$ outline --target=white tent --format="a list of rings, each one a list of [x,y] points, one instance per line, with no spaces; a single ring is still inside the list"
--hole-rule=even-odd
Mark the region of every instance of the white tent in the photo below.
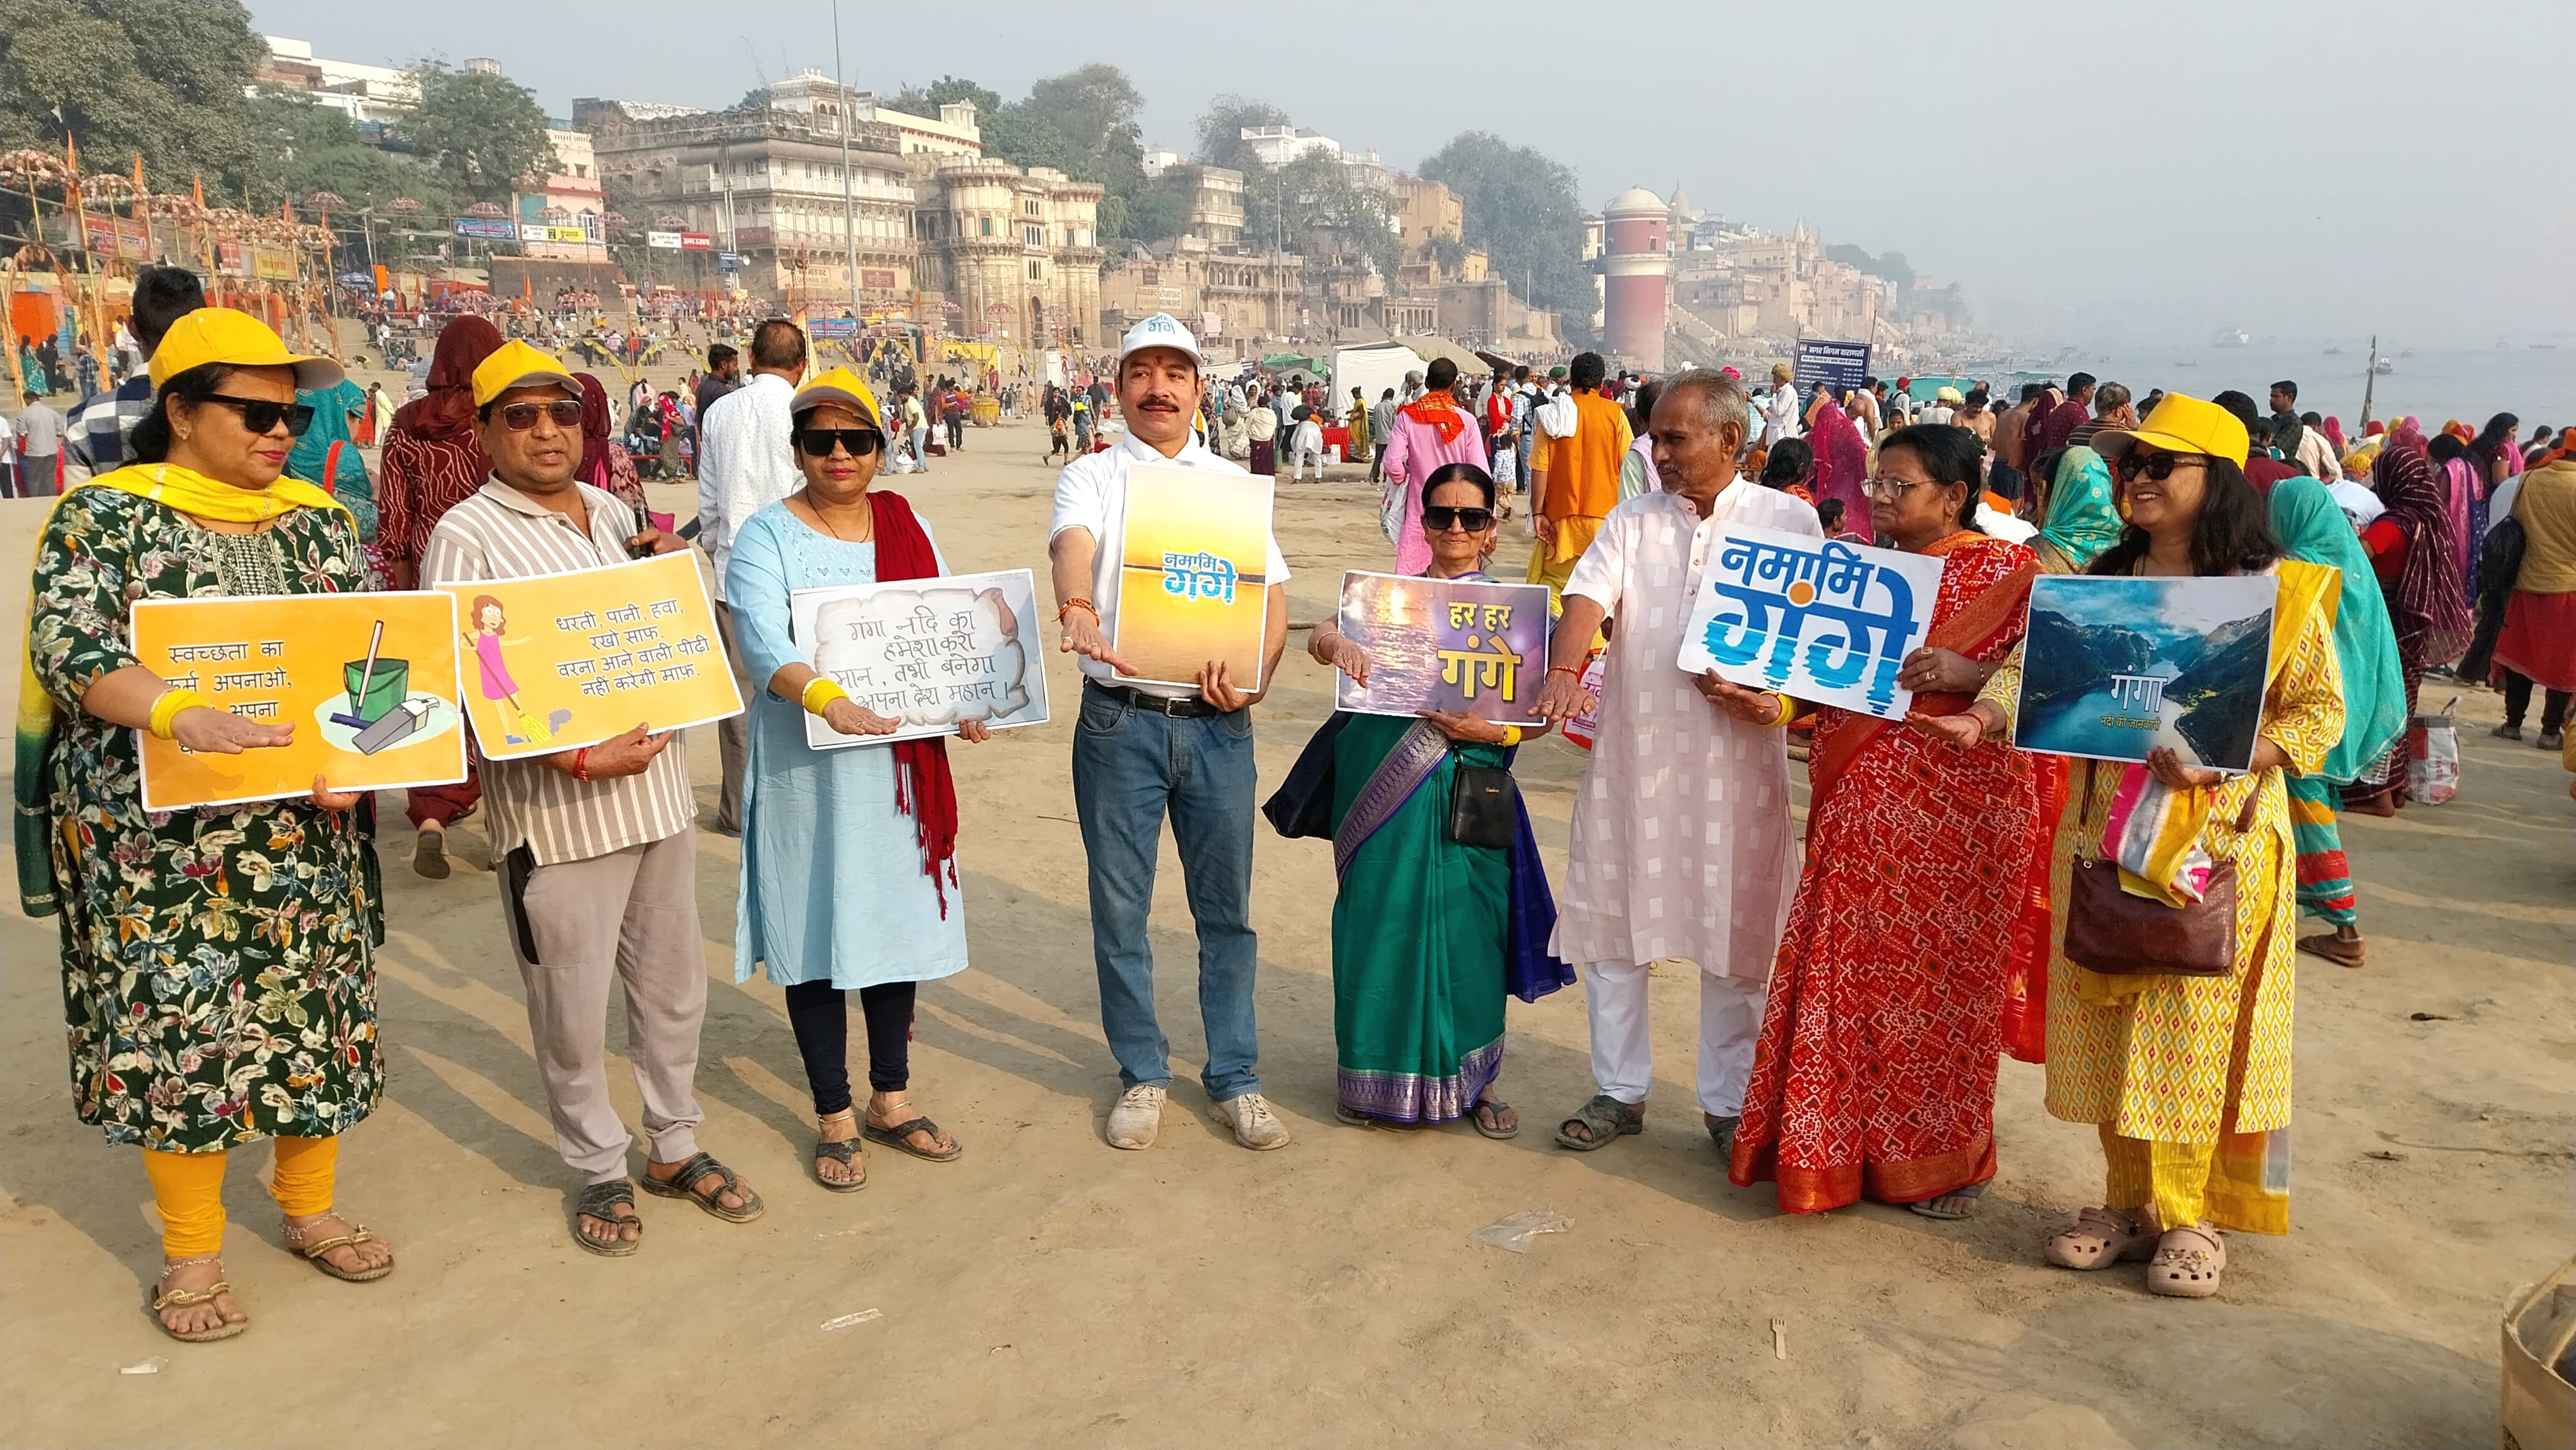
[[[1422,372],[1428,362],[1412,348],[1399,343],[1389,342],[1337,349],[1332,358],[1332,395],[1336,411],[1346,408],[1351,388],[1360,388],[1362,396],[1372,408],[1379,404],[1383,391],[1392,387],[1402,399],[1405,374]]]

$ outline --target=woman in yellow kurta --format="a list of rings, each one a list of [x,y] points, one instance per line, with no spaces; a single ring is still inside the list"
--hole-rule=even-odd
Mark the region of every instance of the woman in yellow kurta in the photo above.
[[[2086,1270],[2151,1256],[2147,1287],[2158,1294],[2202,1298],[2217,1291],[2226,1256],[2219,1230],[2286,1233],[2296,870],[2283,774],[2315,772],[2344,730],[2341,678],[2330,630],[2340,580],[2335,570],[2283,560],[2266,527],[2262,502],[2242,476],[2247,433],[2229,413],[2198,400],[2170,396],[2138,430],[2099,433],[2093,446],[2114,462],[2130,526],[2088,572],[2152,577],[2271,572],[2278,580],[2270,679],[2251,773],[2229,776],[2188,766],[2161,748],[2146,769],[2175,795],[2175,817],[2201,824],[2174,841],[2236,866],[2235,966],[2225,976],[2103,975],[2064,957],[2065,907],[2076,848],[2099,843],[2124,771],[2112,766],[2076,773],[2077,789],[2057,836],[2051,894],[2056,906],[2047,1003],[2047,1107],[2056,1118],[2097,1124],[2106,1158],[2106,1199],[2047,1245],[2051,1263]],[[1925,724],[1965,744],[2012,728],[2022,663],[2016,650],[1968,712]]]

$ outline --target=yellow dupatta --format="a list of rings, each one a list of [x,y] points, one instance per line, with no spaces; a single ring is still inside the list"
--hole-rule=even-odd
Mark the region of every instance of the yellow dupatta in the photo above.
[[[22,632],[22,671],[15,729],[15,836],[22,907],[31,916],[49,915],[59,908],[51,869],[43,759],[61,708],[44,689],[34,665],[31,643],[37,589],[31,587],[26,625]],[[82,487],[115,489],[196,517],[227,523],[261,524],[303,508],[348,509],[314,484],[282,475],[266,489],[246,489],[223,483],[177,464],[132,464],[74,486],[57,499],[38,535],[37,555],[63,500]]]

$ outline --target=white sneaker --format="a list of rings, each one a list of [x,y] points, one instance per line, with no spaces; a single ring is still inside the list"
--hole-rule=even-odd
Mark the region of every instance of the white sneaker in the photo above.
[[[1164,1087],[1140,1084],[1127,1090],[1109,1115],[1105,1136],[1111,1146],[1122,1149],[1140,1150],[1150,1147],[1156,1137],[1167,1091]]]
[[[1289,1141],[1289,1132],[1270,1110],[1262,1094],[1254,1092],[1211,1105],[1211,1116],[1221,1125],[1230,1128],[1239,1144],[1248,1149],[1263,1151],[1284,1147]]]

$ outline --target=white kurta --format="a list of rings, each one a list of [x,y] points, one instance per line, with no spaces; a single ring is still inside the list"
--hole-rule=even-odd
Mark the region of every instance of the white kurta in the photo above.
[[[1741,477],[1721,491],[1706,521],[1676,493],[1653,492],[1618,504],[1575,569],[1565,592],[1599,601],[1615,622],[1606,656],[1598,734],[1573,813],[1568,890],[1561,899],[1551,950],[1562,960],[1580,962],[1690,959],[1706,972],[1762,980],[1770,970],[1796,881],[1784,731],[1745,724],[1715,708],[1677,666],[1689,608],[1720,533],[1730,523],[1823,537],[1812,506]]]

